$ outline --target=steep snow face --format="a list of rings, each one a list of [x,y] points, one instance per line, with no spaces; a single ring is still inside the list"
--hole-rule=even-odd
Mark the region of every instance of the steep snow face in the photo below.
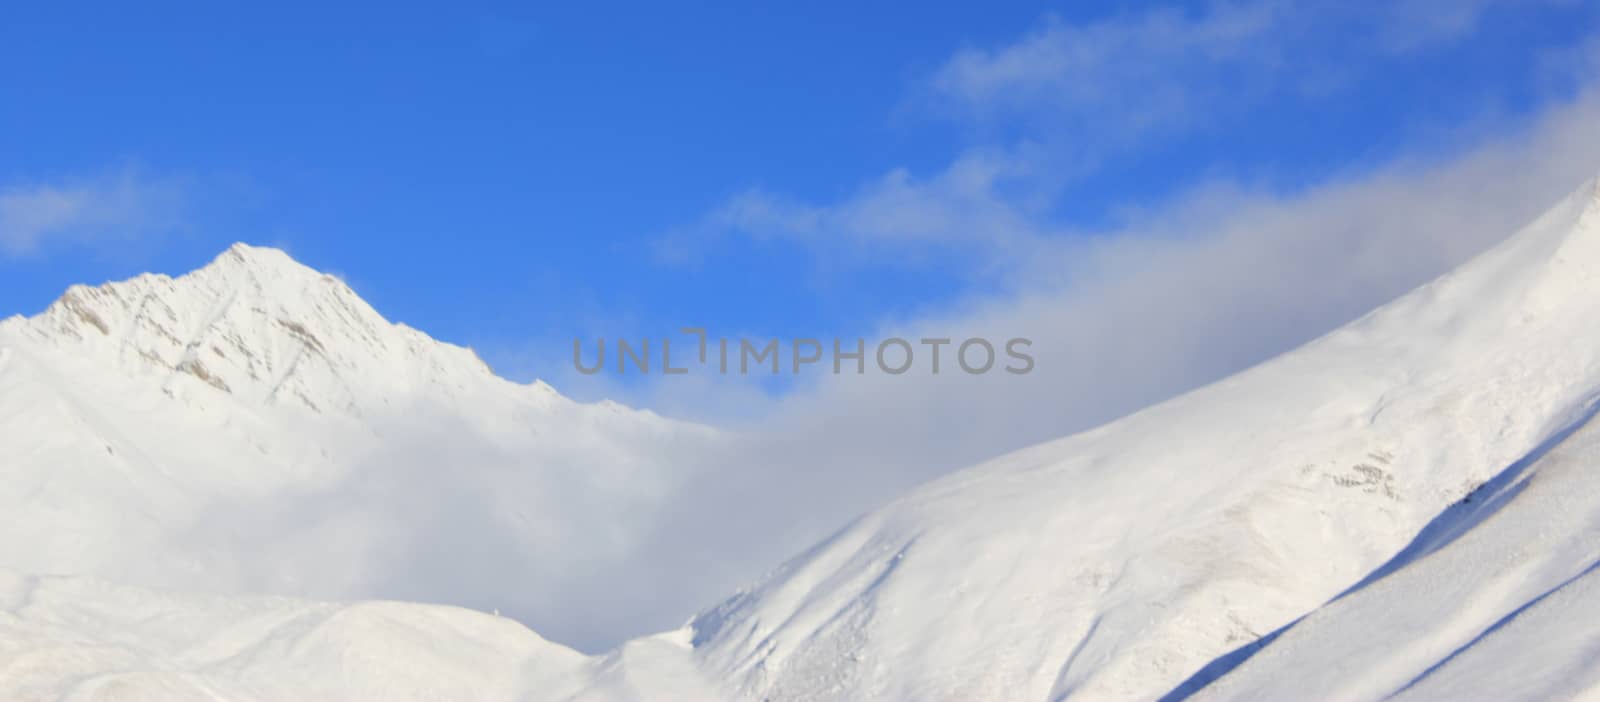
[[[176,278],[153,274],[97,287],[74,287],[41,315],[0,321],[0,507],[8,527],[0,533],[0,566],[32,573],[90,574],[135,584],[217,592],[245,591],[334,598],[406,598],[501,609],[585,646],[611,642],[591,637],[581,607],[606,595],[596,583],[632,554],[652,514],[690,476],[691,465],[673,463],[677,450],[717,440],[710,431],[609,404],[573,403],[542,383],[520,385],[497,378],[473,353],[385,320],[339,280],[304,267],[279,251],[237,245],[198,271]]]
[[[753,697],[765,699],[1151,699],[1163,696],[1212,661],[1310,612],[1356,583],[1406,546],[1430,520],[1584,415],[1600,385],[1600,186],[1590,183],[1516,236],[1465,266],[1332,334],[1262,366],[1095,430],[1016,453],[937,481],[866,517],[693,622],[697,653],[708,669]]]

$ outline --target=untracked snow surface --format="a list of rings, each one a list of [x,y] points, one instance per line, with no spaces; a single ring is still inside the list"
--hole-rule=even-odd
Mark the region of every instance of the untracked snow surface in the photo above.
[[[348,543],[264,542],[243,553],[237,541],[191,544],[187,530],[239,495],[311,486],[397,437],[370,433],[390,407],[421,395],[482,420],[477,436],[504,451],[545,459],[549,446],[514,438],[529,425],[578,433],[627,478],[653,475],[641,436],[700,434],[648,414],[569,403],[547,388],[499,382],[468,353],[384,322],[333,280],[327,292],[241,286],[227,259],[282,255],[239,247],[191,281],[216,293],[189,307],[144,302],[178,282],[159,277],[72,292],[43,316],[0,323],[0,441],[9,448],[0,489],[0,565],[22,573],[86,573],[95,577],[0,576],[0,699],[761,699],[765,700],[1554,699],[1600,695],[1600,425],[1589,425],[1600,398],[1600,189],[1591,182],[1503,244],[1452,273],[1310,344],[1247,372],[1085,433],[1023,450],[935,481],[860,519],[675,631],[634,641],[605,656],[586,657],[496,616],[437,606],[164,594],[143,587],[203,584],[271,572],[277,553],[328,548],[338,557],[382,561],[381,539],[355,529]],[[312,437],[240,463],[234,452],[264,433]],[[561,524],[546,524],[525,538],[559,541]]]

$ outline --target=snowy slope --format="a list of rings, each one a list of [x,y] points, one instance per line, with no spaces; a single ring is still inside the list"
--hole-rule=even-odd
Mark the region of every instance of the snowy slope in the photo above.
[[[431,606],[163,594],[89,578],[0,577],[0,698],[43,699],[763,699],[1011,700],[1204,698],[1493,699],[1594,695],[1600,674],[1600,640],[1593,632],[1600,557],[1600,491],[1590,477],[1600,455],[1600,429],[1590,427],[1600,383],[1600,183],[1588,184],[1510,240],[1452,273],[1307,346],[1239,375],[1086,433],[1020,451],[931,483],[868,515],[676,631],[632,641],[604,656],[584,657],[495,616]],[[77,572],[140,584],[359,595],[370,583],[350,582],[385,560],[385,529],[406,530],[403,514],[455,498],[490,516],[470,533],[513,533],[492,570],[467,572],[524,592],[529,607],[561,596],[519,565],[574,537],[559,504],[544,523],[519,521],[516,502],[596,454],[610,471],[584,494],[625,502],[631,495],[603,492],[670,478],[649,456],[664,442],[710,440],[703,431],[617,408],[573,405],[543,387],[498,381],[469,354],[385,322],[340,285],[267,250],[237,248],[205,270],[174,280],[156,276],[70,295],[40,317],[0,322],[0,445],[17,448],[1,466],[0,507],[16,517],[0,538],[0,566],[27,572]],[[446,474],[480,488],[458,494],[421,472],[394,474],[397,442],[423,466],[484,453],[430,452],[439,438],[404,419],[418,413],[492,452]],[[415,502],[375,486],[418,479],[444,492]],[[325,497],[354,515],[302,507]],[[520,456],[529,471],[493,470]],[[334,521],[296,529],[305,514]],[[560,441],[522,438],[529,426]],[[348,544],[309,540],[342,533]]]
[[[1169,692],[1210,662],[1320,607],[1398,553],[1435,517],[1582,416],[1600,383],[1600,191],[1592,182],[1514,238],[1464,267],[1324,338],[1245,373],[1084,434],[1025,450],[942,479],[857,522],[758,585],[695,619],[697,653],[709,670],[751,696],[774,699],[1154,699]],[[1551,579],[1587,566],[1594,558],[1575,545],[1570,557]],[[1261,695],[1282,700],[1297,680],[1290,674],[1272,678],[1286,686]],[[1299,670],[1330,661],[1309,648]],[[1325,676],[1346,679],[1357,670],[1341,668]]]
[[[1199,692],[1194,699],[1284,699],[1309,688],[1330,699],[1567,699],[1584,694],[1600,698],[1600,567],[1600,425],[1589,424],[1588,412],[1570,436],[1563,435],[1504,472],[1482,490],[1444,512],[1379,577],[1305,617],[1228,674]]]
[[[30,573],[89,574],[131,584],[212,592],[259,592],[327,598],[397,598],[441,601],[506,612],[566,635],[583,621],[566,603],[592,588],[593,570],[632,554],[639,526],[617,522],[616,512],[648,518],[693,466],[669,464],[672,446],[713,440],[709,431],[607,403],[573,403],[542,383],[520,385],[497,378],[473,353],[385,320],[339,280],[304,267],[277,250],[239,245],[204,268],[179,278],[151,275],[93,288],[76,286],[39,316],[0,321],[0,509],[8,518],[0,537],[0,566]]]

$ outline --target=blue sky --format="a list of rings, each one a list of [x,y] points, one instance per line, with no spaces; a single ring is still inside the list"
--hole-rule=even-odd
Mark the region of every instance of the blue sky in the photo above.
[[[689,323],[732,334],[823,337],[869,333],[887,320],[927,317],[1053,273],[1035,266],[1044,242],[1119,236],[1130,223],[1217,185],[1283,195],[1407,160],[1442,160],[1480,145],[1488,134],[1523,128],[1588,85],[1600,12],[1593,3],[1406,0],[1354,11],[1341,3],[926,3],[916,6],[822,2],[764,9],[747,3],[469,6],[279,4],[256,6],[42,4],[10,7],[0,31],[0,313],[36,312],[71,284],[195,268],[236,240],[283,247],[308,265],[341,274],[385,315],[479,350],[502,371],[519,378],[560,376],[572,336],[658,336]]]

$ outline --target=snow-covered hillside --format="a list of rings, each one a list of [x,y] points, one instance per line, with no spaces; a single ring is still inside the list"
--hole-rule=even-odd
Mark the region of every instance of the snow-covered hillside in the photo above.
[[[1151,699],[1165,695],[1209,663],[1314,610],[1378,569],[1451,505],[1485,493],[1483,485],[1587,416],[1600,380],[1600,190],[1591,182],[1514,238],[1462,268],[1324,338],[1245,373],[1086,433],[1025,450],[935,482],[857,522],[756,586],[695,619],[697,653],[709,671],[752,697],[776,699]],[[1423,581],[1402,594],[1463,617],[1424,623],[1462,629],[1379,662],[1404,670],[1423,668],[1451,652],[1445,647],[1507,607],[1447,598]],[[1572,550],[1551,557],[1563,562],[1536,582],[1503,572],[1501,583],[1533,592],[1600,559],[1592,534],[1600,502],[1589,489],[1586,511],[1568,521]],[[1296,670],[1329,665],[1364,624],[1327,627],[1332,643],[1306,642]],[[1290,671],[1269,699],[1309,690]],[[1365,671],[1333,666],[1325,676],[1364,678]],[[1374,658],[1386,649],[1364,640]],[[1579,477],[1592,468],[1574,460]]]
[[[394,441],[422,451],[431,443],[393,430],[425,397],[427,417],[469,417],[470,441],[559,474],[560,459],[598,451],[617,472],[592,489],[624,489],[661,476],[649,461],[651,442],[709,439],[702,430],[615,408],[573,405],[543,387],[498,381],[469,354],[384,322],[336,281],[311,274],[275,252],[239,247],[196,275],[75,290],[43,316],[0,324],[0,444],[22,449],[5,463],[0,505],[13,519],[0,540],[0,566],[24,572],[83,572],[99,578],[0,578],[0,696],[9,699],[607,699],[921,700],[1280,699],[1540,699],[1600,694],[1595,565],[1600,562],[1600,437],[1589,424],[1600,396],[1600,185],[1592,182],[1496,249],[1432,283],[1304,347],[1249,371],[1086,433],[1017,452],[933,482],[866,516],[675,631],[634,641],[605,656],[585,657],[495,616],[442,607],[378,603],[337,605],[265,598],[163,595],[102,580],[227,588],[250,582],[290,592],[320,572],[261,573],[305,550],[330,550],[336,558],[383,560],[382,539],[367,530],[396,526],[383,489],[317,491],[352,474],[410,480],[362,467]],[[249,510],[252,496],[286,494],[270,503],[294,517],[297,493],[382,513],[339,530],[294,530],[292,517],[267,520],[284,538],[208,538],[204,527],[249,525],[214,510]],[[537,492],[535,484],[473,477],[496,490],[470,494],[503,525],[517,523],[516,507],[491,499],[502,488]],[[563,523],[528,528],[525,554],[561,543]],[[310,545],[296,535],[346,533],[350,543]],[[562,454],[519,431],[561,435]],[[256,440],[260,456],[229,453]]]

